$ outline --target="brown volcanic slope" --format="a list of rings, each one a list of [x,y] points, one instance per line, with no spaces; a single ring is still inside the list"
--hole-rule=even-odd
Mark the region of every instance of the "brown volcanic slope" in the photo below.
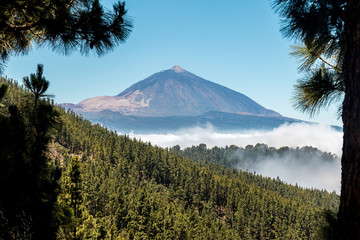
[[[127,115],[160,117],[171,116],[194,116],[203,114],[212,111],[241,114],[280,117],[281,115],[271,110],[266,109],[246,96],[230,89],[197,76],[185,70],[178,66],[174,66],[173,68],[156,73],[145,79],[133,85],[116,96],[105,96],[90,98],[79,103],[68,107],[83,112],[99,112],[105,110],[109,110]]]

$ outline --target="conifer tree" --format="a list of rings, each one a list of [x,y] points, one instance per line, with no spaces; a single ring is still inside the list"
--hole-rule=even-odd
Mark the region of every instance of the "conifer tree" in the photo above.
[[[360,1],[356,0],[274,0],[274,6],[281,16],[284,24],[282,31],[286,37],[294,37],[309,46],[316,52],[321,53],[325,49],[328,56],[337,55],[338,58],[336,62],[340,63],[342,73],[340,80],[343,80],[343,85],[338,89],[344,89],[344,101],[342,107],[342,115],[344,136],[342,160],[341,197],[339,212],[338,216],[340,233],[337,239],[360,239],[360,143],[360,57]],[[337,74],[331,76],[327,71],[318,72],[319,76],[318,79],[322,79],[322,76],[327,76],[323,80],[329,80],[328,76],[333,79]],[[326,83],[326,81],[320,81],[320,83]]]
[[[128,36],[132,27],[132,23],[126,16],[125,3],[120,1],[114,4],[112,11],[105,11],[99,0],[46,0],[42,1],[34,0],[2,0],[0,3],[0,73],[9,57],[29,52],[34,45],[39,46],[47,46],[56,51],[63,53],[68,54],[74,51],[79,51],[83,54],[87,54],[93,50],[97,55],[102,55],[111,50],[120,43],[124,42]]]
[[[57,226],[55,214],[59,173],[58,169],[50,160],[47,153],[47,148],[50,138],[49,130],[54,126],[58,114],[55,110],[53,106],[46,101],[42,100],[36,103],[36,94],[32,92],[26,95],[19,104],[9,106],[7,113],[0,115],[0,167],[1,171],[0,188],[3,190],[0,198],[0,210],[5,227],[0,230],[0,235],[5,239],[19,239],[23,238],[42,239],[54,239]]]
[[[81,224],[84,216],[82,202],[83,204],[82,185],[82,181],[80,167],[80,160],[76,157],[72,157],[70,160],[66,159],[67,166],[63,168],[63,174],[61,180],[62,190],[59,196],[58,201],[63,210],[62,215],[63,220],[58,233],[58,239],[80,239],[78,231]]]

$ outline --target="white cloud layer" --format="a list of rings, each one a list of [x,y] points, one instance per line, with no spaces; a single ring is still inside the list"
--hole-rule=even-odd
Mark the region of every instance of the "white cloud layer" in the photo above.
[[[340,159],[338,159],[333,162],[326,162],[319,158],[315,157],[311,159],[298,159],[290,154],[281,158],[275,158],[275,157],[263,159],[256,164],[251,166],[247,166],[242,170],[247,170],[250,172],[255,172],[264,176],[275,178],[279,177],[281,180],[293,185],[297,184],[302,187],[311,188],[324,189],[331,192],[336,191],[339,195],[340,191],[340,180],[341,172]]]
[[[250,144],[254,145],[258,143],[263,143],[276,148],[285,146],[292,147],[312,146],[324,151],[333,153],[341,157],[342,145],[342,132],[339,132],[327,125],[299,123],[289,124],[283,125],[271,131],[242,131],[244,132],[223,133],[218,131],[212,126],[209,123],[206,128],[196,127],[180,130],[176,132],[164,134],[137,134],[129,133],[130,137],[134,137],[161,147],[171,147],[175,145],[179,145],[182,148],[190,147],[204,142],[209,148],[216,146],[223,147],[232,145],[236,145],[240,147],[244,147]]]
[[[223,147],[233,145],[244,147],[249,144],[254,145],[258,143],[263,143],[269,146],[278,148],[285,146],[296,148],[297,147],[310,146],[315,147],[323,151],[330,152],[340,157],[342,150],[342,137],[343,133],[335,130],[327,125],[299,123],[289,124],[283,125],[271,131],[253,131],[226,133],[217,131],[213,126],[209,125],[206,128],[196,127],[180,130],[174,133],[160,134],[135,134],[131,133],[130,136],[162,147],[171,147],[178,144],[182,149],[188,147],[204,143],[210,148],[216,146]],[[321,165],[317,161],[313,164],[296,164],[291,161],[282,162],[271,160],[260,166],[255,169],[251,169],[264,176],[275,177],[279,176],[281,180],[293,184],[297,183],[301,186],[325,189],[339,192],[340,186],[340,163],[326,164]]]

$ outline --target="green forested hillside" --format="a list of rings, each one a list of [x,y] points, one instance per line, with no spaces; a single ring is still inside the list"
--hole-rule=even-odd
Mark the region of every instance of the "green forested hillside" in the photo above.
[[[338,196],[325,191],[304,189],[284,184],[279,180],[261,177],[207,161],[196,162],[187,157],[181,156],[170,149],[163,149],[126,136],[121,136],[98,125],[94,125],[71,112],[66,112],[60,108],[56,108],[59,114],[58,123],[52,131],[48,154],[52,159],[49,164],[57,165],[61,172],[55,216],[59,227],[56,235],[58,239],[317,239],[316,233],[323,220],[321,216],[324,209],[336,210],[338,204]],[[16,104],[18,94],[22,94],[21,90],[13,86],[8,80],[1,80],[10,86],[3,101],[2,114],[6,114],[6,106],[11,103]]]

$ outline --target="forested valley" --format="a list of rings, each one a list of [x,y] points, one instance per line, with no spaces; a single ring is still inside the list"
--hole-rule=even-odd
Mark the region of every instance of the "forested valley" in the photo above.
[[[286,184],[279,179],[273,179],[234,169],[240,160],[246,161],[257,160],[261,151],[267,154],[280,154],[284,151],[293,151],[299,154],[320,155],[327,161],[331,161],[336,157],[310,147],[290,150],[288,148],[276,149],[263,145],[249,146],[244,149],[233,146],[223,149],[218,148],[208,149],[205,144],[182,150],[177,146],[167,149],[154,146],[146,142],[113,132],[100,125],[95,125],[74,113],[55,106],[47,97],[33,101],[31,92],[25,90],[14,80],[1,78],[0,83],[4,93],[0,103],[1,138],[0,187],[2,191],[0,202],[0,239],[321,239],[321,234],[328,226],[324,216],[336,211],[339,204],[339,195],[322,190],[308,189]],[[233,158],[233,152],[241,150],[246,158]],[[46,147],[39,147],[46,142]]]

